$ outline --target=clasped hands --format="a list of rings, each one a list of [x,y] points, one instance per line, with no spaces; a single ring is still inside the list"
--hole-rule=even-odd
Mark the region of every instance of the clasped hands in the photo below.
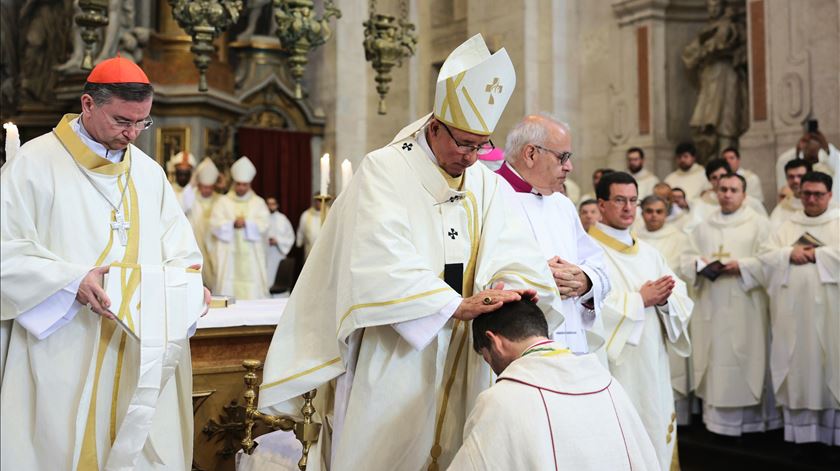
[[[659,306],[666,304],[669,297],[676,283],[673,277],[666,275],[656,280],[650,281],[646,281],[641,287],[639,291],[643,301],[644,307]]]
[[[809,263],[815,263],[816,261],[815,247],[808,245],[802,245],[798,244],[794,245],[789,258],[792,263],[796,265],[801,265]]]
[[[103,287],[103,283],[104,275],[108,273],[110,269],[110,265],[104,265],[106,266],[96,267],[89,271],[80,284],[76,295],[76,299],[80,304],[88,306],[91,311],[107,319],[115,319],[116,317],[110,310],[111,302]],[[204,287],[204,302],[206,306],[201,315],[202,317],[207,314],[211,300],[211,294],[208,288]],[[188,269],[197,270],[201,270],[201,264],[190,265]]]
[[[554,281],[558,289],[562,299],[566,299],[570,297],[578,297],[588,292],[591,287],[591,282],[586,274],[578,266],[568,262],[557,256],[548,260],[548,264],[554,278]]]
[[[240,229],[244,227],[245,225],[245,219],[242,217],[237,217],[234,221],[233,225],[235,229]]]
[[[539,300],[536,290],[530,289],[506,290],[503,282],[498,282],[490,289],[484,290],[469,297],[463,299],[453,315],[454,318],[464,321],[471,320],[479,316],[496,310],[503,306],[503,304],[510,302],[518,301],[522,299],[529,299],[535,302]]]

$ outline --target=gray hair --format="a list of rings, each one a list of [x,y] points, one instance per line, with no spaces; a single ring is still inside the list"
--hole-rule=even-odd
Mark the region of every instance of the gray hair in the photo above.
[[[567,133],[571,132],[568,124],[559,120],[553,116],[547,113],[538,113],[540,114],[526,116],[511,130],[506,139],[505,154],[505,161],[510,164],[516,162],[524,147],[529,144],[536,145],[543,145],[548,140],[549,134],[549,124],[553,124],[562,128]]]
[[[97,106],[101,106],[110,102],[114,97],[129,102],[142,102],[153,96],[154,91],[152,86],[149,84],[131,82],[127,83],[106,84],[86,82],[82,93],[90,95]]]

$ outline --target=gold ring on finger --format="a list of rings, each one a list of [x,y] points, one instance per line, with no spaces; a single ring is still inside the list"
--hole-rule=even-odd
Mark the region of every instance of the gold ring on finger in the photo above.
[[[492,298],[488,296],[483,298],[483,304],[486,305],[491,305],[494,303]]]

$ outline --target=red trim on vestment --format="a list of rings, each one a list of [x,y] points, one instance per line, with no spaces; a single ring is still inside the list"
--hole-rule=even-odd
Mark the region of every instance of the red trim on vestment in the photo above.
[[[628,464],[631,471],[633,469],[629,451],[626,441],[625,434],[624,434],[622,425],[617,412],[611,392],[607,390],[612,403],[617,422],[621,433],[625,448],[625,450],[628,460]]]
[[[512,171],[505,161],[496,172],[499,175],[507,181],[516,192],[525,193],[531,193],[533,187],[527,182]]]
[[[549,430],[552,448],[552,456],[554,461],[554,465],[555,471],[558,471],[557,455],[555,445],[552,426],[551,423],[550,416],[544,396],[541,389],[538,388],[538,391],[542,400],[544,407]]]
[[[612,380],[603,388],[595,391],[580,393],[575,393],[565,392],[559,391],[544,387],[532,384],[525,381],[520,380],[513,378],[505,377],[501,377],[496,380],[497,383],[504,380],[510,381],[557,394],[565,395],[576,396],[590,395],[600,393],[608,389],[610,385]]]

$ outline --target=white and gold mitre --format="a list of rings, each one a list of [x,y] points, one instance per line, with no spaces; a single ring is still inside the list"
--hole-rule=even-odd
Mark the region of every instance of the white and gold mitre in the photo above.
[[[197,179],[200,184],[205,185],[211,185],[215,184],[218,178],[219,172],[215,164],[209,157],[205,157],[199,164],[196,169]]]
[[[250,183],[256,175],[257,169],[248,157],[242,155],[231,167],[231,174],[232,178],[235,182]]]
[[[504,48],[491,55],[481,35],[477,34],[452,51],[442,66],[438,77],[435,98],[434,116],[440,121],[464,131],[481,135],[488,135],[492,133],[515,88],[516,77],[512,62]]]

